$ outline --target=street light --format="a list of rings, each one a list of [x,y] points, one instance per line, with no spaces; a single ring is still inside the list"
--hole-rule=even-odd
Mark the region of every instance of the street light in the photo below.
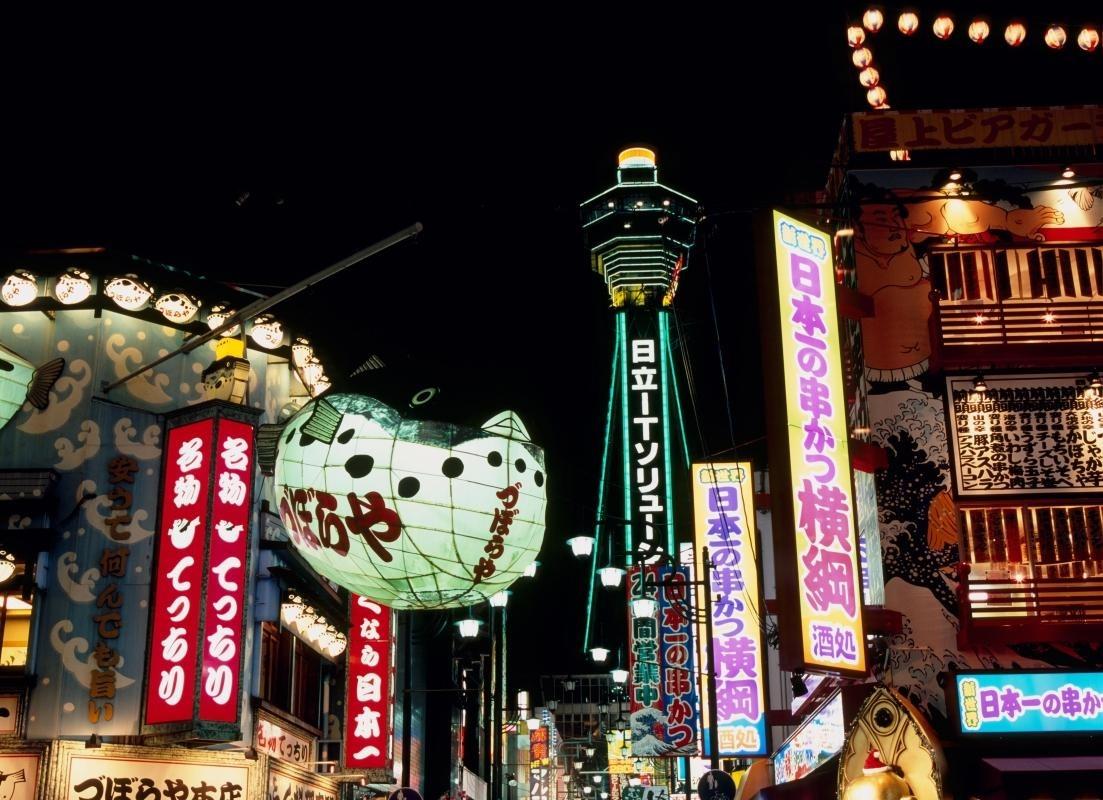
[[[530,732],[537,730],[541,727],[541,718],[533,716],[527,719],[526,722],[527,727]]]
[[[613,566],[607,566],[599,569],[599,574],[603,587],[613,589],[619,587],[625,574],[625,570],[619,567]]]
[[[458,629],[460,637],[464,639],[473,639],[478,637],[480,629],[483,623],[481,620],[469,618],[459,620],[455,623]]]
[[[600,785],[602,781],[602,776],[599,774],[595,774],[592,776],[592,780],[595,785]]]
[[[489,601],[490,606],[497,608],[505,608],[507,605],[511,591],[507,589],[503,589],[490,596]]]
[[[656,615],[658,607],[658,602],[652,598],[635,598],[630,601],[633,618],[651,618]]]
[[[522,573],[523,577],[534,578],[540,565],[539,561],[534,560],[526,567]]]
[[[595,747],[589,745],[583,748],[587,758],[593,758],[596,751]]]
[[[613,682],[616,684],[626,684],[628,677],[628,670],[619,667],[612,670],[610,674]]]
[[[600,647],[592,647],[590,651],[592,659],[596,663],[604,663],[608,658],[610,651],[608,648]]]
[[[576,683],[573,679],[568,677],[562,681],[563,687],[566,692],[572,692],[575,688]]]
[[[579,558],[587,558],[592,554],[595,540],[590,536],[580,535],[567,540],[567,543],[570,547],[574,555]]]

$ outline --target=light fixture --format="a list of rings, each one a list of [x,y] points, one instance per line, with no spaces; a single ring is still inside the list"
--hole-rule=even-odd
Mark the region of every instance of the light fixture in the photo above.
[[[534,578],[540,565],[540,562],[535,560],[526,566],[522,574],[523,577]]]
[[[257,345],[266,349],[274,349],[282,343],[283,337],[282,325],[269,314],[261,314],[253,320],[252,326],[249,335]]]
[[[319,616],[306,628],[305,633],[308,638],[318,641],[327,628],[328,624],[324,616]]]
[[[606,661],[609,655],[610,649],[598,646],[591,648],[590,653],[592,658],[595,663],[602,663]]]
[[[458,629],[460,637],[464,639],[471,639],[476,638],[479,634],[480,629],[483,624],[481,620],[470,618],[462,619],[455,623]]]
[[[345,652],[347,645],[347,637],[342,633],[338,633],[333,642],[331,642],[327,649],[327,653],[331,659],[335,659]]]
[[[644,765],[643,758],[636,758],[633,763],[634,771],[638,773],[642,772]]]
[[[509,597],[511,593],[509,589],[504,589],[495,593],[489,597],[489,603],[491,607],[498,608],[505,608],[508,603]]]
[[[855,232],[854,228],[846,226],[837,229],[834,234],[836,238],[849,238],[854,236]]]
[[[865,88],[869,89],[879,84],[879,72],[874,66],[868,66],[859,73],[859,83]]]
[[[212,306],[207,316],[207,324],[211,331],[217,330],[224,322],[237,312],[226,303],[218,303]],[[236,325],[220,334],[225,337],[236,336],[240,334],[240,325]]]
[[[1092,52],[1099,46],[1100,40],[1100,36],[1098,30],[1090,24],[1083,27],[1078,35],[1077,40],[1078,46],[1083,50],[1087,52]]]
[[[1089,386],[1092,389],[1098,390],[1103,389],[1103,380],[1097,370],[1093,370],[1088,376]]]
[[[790,678],[791,687],[794,698],[807,695],[808,691],[802,672],[799,671],[793,672]]]
[[[889,151],[890,159],[894,161],[910,161],[911,159],[910,151],[906,149],[895,149]]]
[[[545,701],[545,706],[548,710],[553,712],[557,709],[558,705],[558,701],[553,698]]]
[[[1026,28],[1023,23],[1016,21],[1007,25],[1004,32],[1004,38],[1006,43],[1012,47],[1017,47],[1023,42],[1026,36]]]
[[[627,682],[628,674],[628,670],[621,668],[617,668],[612,670],[611,671],[611,678],[614,684],[624,684]]]
[[[942,40],[946,40],[952,35],[954,28],[953,20],[949,15],[941,14],[933,21],[932,29],[936,37]]]
[[[625,732],[629,730],[629,721],[622,716],[617,719],[615,726],[618,731]]]
[[[981,394],[985,394],[988,390],[988,386],[983,375],[984,374],[977,374],[973,380],[972,387],[974,392]]]
[[[580,771],[584,766],[584,762],[580,760],[575,760],[577,761],[573,761],[573,766],[576,771]]]
[[[882,11],[878,8],[874,7],[869,7],[863,15],[863,26],[872,33],[876,33],[882,28],[884,21],[884,16]]]
[[[592,776],[592,780],[595,785],[600,785],[602,781],[602,777],[599,773]]]
[[[15,574],[16,568],[15,560],[13,555],[3,550],[0,550],[0,585],[8,580]]]
[[[566,678],[568,679],[563,680],[563,687],[565,691],[570,692],[574,691],[576,685],[576,681],[571,678]]]
[[[948,179],[952,182],[957,182],[961,180],[963,176],[963,174],[960,169],[953,169],[949,174]]]
[[[313,356],[313,348],[310,344],[309,340],[303,337],[296,337],[291,345],[292,361],[295,367],[302,368]]]
[[[979,312],[973,316],[973,320],[976,325],[980,325],[986,322],[987,320],[986,316],[983,313]]]
[[[628,758],[631,754],[631,749],[628,745],[623,745],[620,749],[620,753],[622,758]]]
[[[600,797],[604,800],[608,800],[609,796],[609,792],[604,790],[603,789],[600,793]]]
[[[186,324],[195,318],[198,313],[200,303],[197,299],[181,291],[172,291],[164,294],[158,298],[154,304],[155,309],[161,313],[167,321],[176,324]]]
[[[7,305],[15,307],[25,306],[35,300],[38,294],[37,279],[35,275],[25,269],[18,269],[9,274],[0,290],[0,296]]]
[[[579,558],[584,558],[588,557],[592,554],[595,542],[594,537],[582,535],[567,540],[567,545],[571,548],[573,555]]]
[[[308,386],[314,386],[325,374],[324,367],[318,358],[312,355],[300,368],[300,372],[304,384]]]
[[[526,725],[529,732],[535,731],[541,727],[541,719],[538,717],[531,717],[526,720]]]
[[[1067,165],[1062,168],[1061,174],[1063,178],[1070,179],[1075,177],[1076,173],[1074,169],[1069,165]]]
[[[990,31],[990,27],[987,21],[982,18],[976,18],[970,24],[968,30],[968,35],[971,41],[977,44],[982,44],[988,38]]]
[[[330,388],[331,384],[327,376],[324,374],[315,382],[307,387],[312,397],[316,397],[320,395]]]
[[[607,588],[614,588],[619,587],[625,574],[625,570],[615,566],[607,566],[599,569],[599,575],[603,586]]]
[[[652,618],[656,616],[658,607],[658,602],[653,598],[633,598],[630,602],[632,616],[637,619],[644,618]]]
[[[83,302],[91,295],[92,285],[89,272],[74,267],[67,270],[56,279],[53,292],[58,301],[65,305],[73,305]]]
[[[867,101],[871,107],[876,109],[885,107],[887,100],[887,94],[883,86],[878,85],[868,90],[866,94]]]
[[[847,40],[850,47],[855,48],[861,47],[866,38],[865,30],[860,25],[851,25],[847,30]]]
[[[906,36],[911,36],[918,30],[919,24],[919,19],[917,14],[912,11],[904,11],[898,16],[897,26],[900,33]]]
[[[110,279],[104,289],[104,294],[113,300],[117,305],[125,310],[136,312],[145,308],[153,295],[153,287],[133,273],[122,276],[118,276]]]
[[[599,703],[597,706],[597,710],[599,714],[603,715],[609,712],[609,707],[607,703]]]
[[[1051,309],[1047,309],[1042,318],[1044,323],[1049,324],[1053,324],[1055,321],[1055,314]]]
[[[1061,25],[1053,24],[1046,31],[1044,38],[1046,45],[1055,50],[1059,50],[1063,48],[1067,40],[1067,34],[1065,30]]]
[[[863,47],[855,50],[852,54],[852,63],[856,68],[861,69],[869,66],[872,62],[872,54],[869,49]]]
[[[587,795],[591,794],[593,790],[592,789],[589,785],[584,785],[582,789],[583,794]]]
[[[587,758],[593,758],[596,751],[596,748],[591,745],[588,745],[583,748],[584,753],[586,754]]]

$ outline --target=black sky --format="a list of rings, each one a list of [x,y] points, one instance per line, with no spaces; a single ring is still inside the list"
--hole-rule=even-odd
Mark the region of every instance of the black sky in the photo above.
[[[41,20],[9,27],[4,49],[5,131],[0,190],[4,248],[11,253],[46,244],[105,244],[214,277],[274,291],[418,219],[426,228],[419,240],[350,270],[294,300],[282,315],[316,341],[324,357],[346,371],[373,352],[451,390],[457,410],[472,417],[510,406],[523,416],[548,458],[549,511],[541,577],[517,588],[512,616],[517,643],[528,645],[539,635],[561,644],[524,663],[514,658],[517,684],[534,686],[540,672],[578,671],[584,570],[569,561],[563,541],[593,518],[610,342],[605,286],[590,270],[578,223],[577,204],[613,182],[616,152],[627,143],[648,143],[658,150],[661,180],[700,200],[707,216],[681,295],[679,318],[694,361],[706,453],[755,440],[763,432],[748,212],[822,188],[844,113],[865,105],[845,43],[846,4],[769,5],[708,10],[677,5],[490,7],[405,5],[350,18],[312,16],[290,7],[242,19]],[[929,34],[929,14],[914,41],[885,30],[873,48],[894,108],[1100,102],[1103,58],[1078,52],[1048,53],[1036,37],[1016,53],[994,41],[980,49],[961,40],[967,20],[960,14],[957,39],[941,44]],[[731,429],[720,390],[716,322],[732,395]],[[995,22],[1007,15],[1007,3],[991,4]],[[1071,25],[1084,19],[1071,4],[1064,19]]]

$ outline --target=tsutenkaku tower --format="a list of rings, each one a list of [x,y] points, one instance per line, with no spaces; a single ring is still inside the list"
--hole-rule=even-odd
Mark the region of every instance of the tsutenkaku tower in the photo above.
[[[675,486],[688,471],[689,459],[671,345],[670,311],[693,244],[698,206],[695,200],[658,182],[655,152],[644,147],[632,147],[619,154],[616,184],[580,205],[583,227],[593,270],[605,278],[616,330],[598,502],[595,568],[613,551],[617,561],[639,562],[662,553],[675,557]],[[606,536],[618,536],[623,524],[623,542],[608,542]]]

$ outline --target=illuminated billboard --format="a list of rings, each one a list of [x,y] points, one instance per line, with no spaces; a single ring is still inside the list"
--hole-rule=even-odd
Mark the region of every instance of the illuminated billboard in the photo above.
[[[513,412],[502,412],[478,428],[407,419],[381,401],[363,395],[337,394],[311,401],[288,422],[280,439],[274,474],[280,513],[294,547],[317,572],[355,593],[399,609],[462,607],[478,603],[512,584],[537,557],[545,527],[546,480],[543,451],[531,442],[523,424]]]
[[[768,371],[771,482],[774,504],[782,667],[865,675],[866,661],[862,616],[861,572],[859,563],[843,377],[844,367],[835,297],[835,276],[830,234],[774,210],[762,251],[775,253],[770,265],[775,278],[763,282],[764,361]]]
[[[1031,734],[1052,732],[1097,734],[1103,731],[1103,672],[1037,671],[960,672],[954,676],[958,727],[963,734]]]
[[[692,467],[695,545],[697,557],[708,546],[710,562],[712,641],[700,635],[700,657],[702,666],[714,664],[717,720],[709,719],[709,702],[702,702],[705,753],[710,755],[713,725],[719,757],[761,756],[769,752],[766,719],[766,682],[757,542],[753,504],[753,476],[751,462],[695,463]],[[712,662],[707,658],[711,646]]]
[[[392,734],[393,690],[393,611],[364,597],[350,595],[350,627],[349,631],[345,745],[345,768],[350,769],[382,769],[390,764]]]
[[[842,749],[845,742],[846,733],[842,695],[838,693],[828,701],[783,744],[772,757],[774,769],[775,783],[779,784],[803,778]]]

